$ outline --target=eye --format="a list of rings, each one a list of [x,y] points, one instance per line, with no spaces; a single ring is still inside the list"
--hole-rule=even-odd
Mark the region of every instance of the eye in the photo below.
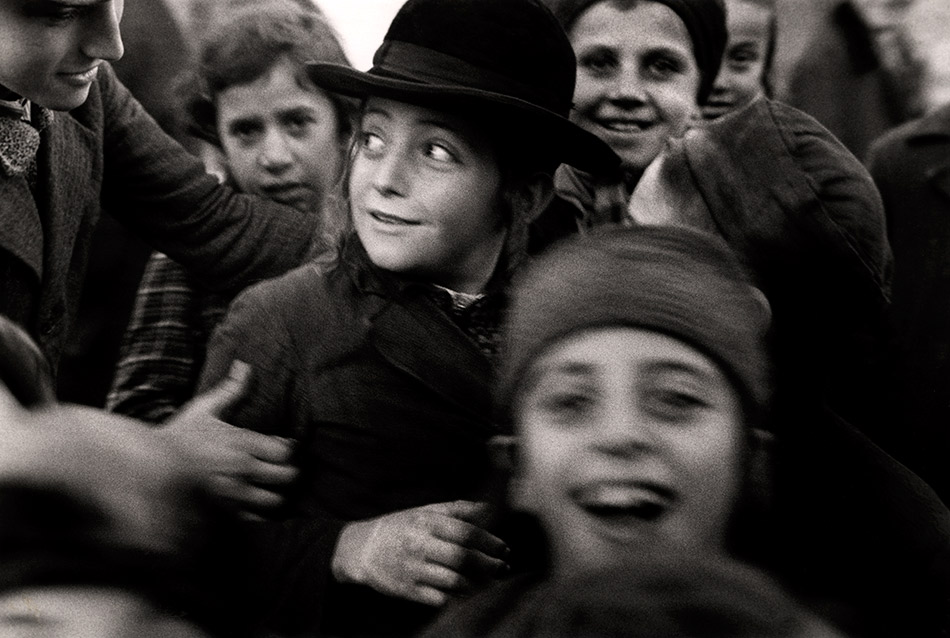
[[[86,14],[90,11],[91,7],[69,7],[47,6],[40,6],[28,11],[28,15],[32,17],[38,17],[44,20],[49,26],[65,26]]]
[[[685,64],[675,56],[659,53],[649,56],[645,62],[645,67],[648,74],[655,79],[662,80],[667,80],[683,72]]]
[[[304,137],[307,133],[310,126],[316,122],[315,118],[311,115],[307,113],[295,113],[288,115],[282,119],[282,124],[285,130],[290,136],[298,138]]]
[[[363,131],[359,133],[359,147],[361,152],[368,157],[377,157],[381,155],[385,148],[385,144],[382,138],[375,133],[367,131]]]
[[[705,398],[699,393],[688,388],[672,387],[656,387],[647,392],[645,403],[645,409],[651,414],[661,420],[670,423],[683,423],[693,421],[699,413],[709,406]]]
[[[582,54],[578,59],[578,66],[592,75],[596,77],[605,77],[614,73],[618,65],[618,58],[614,52],[605,48],[596,48]]]
[[[585,390],[564,389],[566,390],[552,390],[541,395],[536,402],[536,409],[543,415],[545,419],[555,424],[566,425],[578,424],[589,419],[597,408],[597,398],[593,392]]]
[[[742,46],[731,49],[726,59],[731,66],[740,69],[746,68],[760,60],[759,52],[753,47]]]
[[[459,158],[448,148],[443,144],[432,142],[425,145],[425,153],[426,157],[438,163],[457,163]]]
[[[230,136],[237,140],[239,144],[246,147],[254,145],[260,138],[263,134],[263,127],[260,122],[247,120],[240,120],[231,123],[228,128],[228,132]]]

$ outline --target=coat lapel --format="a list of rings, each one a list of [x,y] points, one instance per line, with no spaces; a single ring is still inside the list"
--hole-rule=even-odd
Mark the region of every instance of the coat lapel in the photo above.
[[[24,262],[35,275],[38,283],[43,278],[43,229],[35,201],[24,176],[11,177],[3,175],[0,179],[0,247]]]
[[[491,365],[486,356],[447,318],[440,315],[438,310],[427,299],[414,295],[408,299],[406,294],[396,303],[389,303],[374,320],[371,330],[371,339],[378,352],[393,365],[414,377],[436,392],[467,410],[487,425],[491,402],[490,389]]]
[[[46,268],[51,273],[65,272],[69,270],[79,226],[86,214],[90,196],[95,198],[93,205],[98,206],[100,184],[91,184],[91,180],[98,180],[102,173],[101,165],[94,171],[96,140],[95,134],[80,124],[67,113],[56,114],[55,122],[43,133],[48,133],[40,150],[39,159],[40,170],[38,192],[43,194],[38,203],[46,225],[44,253]]]

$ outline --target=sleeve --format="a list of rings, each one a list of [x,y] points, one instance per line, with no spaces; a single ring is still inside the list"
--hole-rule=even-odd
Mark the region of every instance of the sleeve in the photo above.
[[[317,217],[265,199],[237,193],[207,174],[201,162],[165,133],[117,79],[109,65],[102,64],[99,81],[104,121],[102,202],[104,207],[132,228],[155,248],[184,266],[204,285],[214,290],[239,289],[251,283],[280,274],[300,264],[305,257],[315,231]]]
[[[247,395],[224,420],[232,424],[266,433],[305,440],[313,427],[295,373],[302,366],[287,325],[295,321],[292,315],[297,304],[288,303],[290,296],[308,293],[281,287],[283,278],[255,286],[245,291],[233,302],[225,319],[217,328],[209,345],[206,363],[199,382],[199,392],[209,388],[226,375],[234,359],[241,360],[251,365],[251,386]],[[270,626],[292,635],[308,635],[318,628],[322,612],[322,604],[333,584],[331,564],[337,541],[346,521],[335,518],[307,496],[307,482],[315,479],[307,467],[301,467],[301,475],[290,496],[291,507],[272,520],[253,524],[253,538],[258,547],[262,585],[259,592]]]
[[[198,292],[191,287],[187,272],[162,253],[154,253],[149,260],[136,296],[133,313],[123,339],[114,380],[105,405],[108,410],[153,423],[161,423],[193,396],[200,365],[199,349],[205,344],[198,344]]]

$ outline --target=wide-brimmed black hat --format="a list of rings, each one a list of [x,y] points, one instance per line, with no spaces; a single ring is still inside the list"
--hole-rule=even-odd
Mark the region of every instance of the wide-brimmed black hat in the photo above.
[[[375,53],[373,67],[366,73],[335,64],[315,63],[308,65],[309,76],[316,85],[331,91],[358,97],[376,96],[411,103],[444,108],[484,109],[483,113],[513,118],[519,129],[541,136],[554,159],[594,173],[609,170],[620,161],[605,142],[569,121],[575,82],[576,60],[570,42],[555,18],[538,0],[409,0],[396,15],[381,46]]]

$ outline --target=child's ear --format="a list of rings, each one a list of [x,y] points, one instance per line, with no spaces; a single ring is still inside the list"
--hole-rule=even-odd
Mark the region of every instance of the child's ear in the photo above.
[[[512,212],[526,223],[531,223],[547,208],[554,196],[553,176],[542,172],[538,172],[511,188],[508,195],[512,208]]]

